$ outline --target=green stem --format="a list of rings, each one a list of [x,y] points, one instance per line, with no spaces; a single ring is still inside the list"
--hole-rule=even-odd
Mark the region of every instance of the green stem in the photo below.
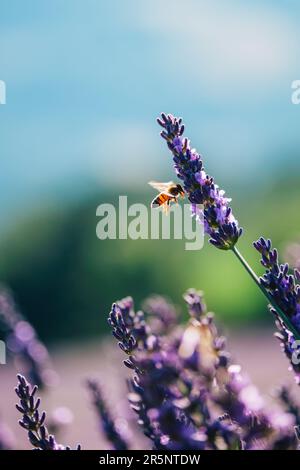
[[[279,317],[294,336],[296,339],[300,340],[300,333],[296,329],[292,323],[289,318],[275,303],[273,298],[261,283],[258,277],[236,247],[234,246],[232,249],[233,252],[247,271],[250,275],[261,291],[265,296],[276,311]]]

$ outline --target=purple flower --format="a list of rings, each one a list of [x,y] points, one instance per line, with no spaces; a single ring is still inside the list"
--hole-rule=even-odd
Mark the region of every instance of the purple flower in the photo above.
[[[87,385],[91,393],[93,404],[99,416],[101,427],[108,440],[110,443],[113,450],[128,450],[128,444],[118,430],[116,426],[115,422],[111,416],[106,403],[103,398],[99,384],[94,380],[88,380]]]
[[[294,274],[289,273],[289,265],[286,263],[281,265],[278,261],[278,253],[276,249],[272,249],[271,240],[266,240],[262,237],[254,243],[254,247],[261,255],[261,263],[266,269],[264,275],[260,277],[260,282],[268,292],[278,307],[291,319],[292,322],[296,327],[299,320],[300,302],[300,287],[297,281],[300,275],[300,274],[296,269]]]
[[[230,200],[206,172],[203,166],[202,158],[195,149],[191,148],[189,140],[183,136],[184,130],[182,119],[162,113],[157,121],[163,129],[161,133],[173,155],[174,166],[178,177],[183,181],[183,186],[191,204],[192,215],[199,221],[204,224],[204,232],[210,236],[210,242],[218,248],[224,250],[231,250],[239,260],[263,293],[276,309],[278,315],[294,335],[296,339],[300,340],[300,333],[298,329],[300,323],[299,316],[295,316],[298,312],[294,307],[293,314],[294,318],[291,322],[279,305],[284,298],[279,299],[281,294],[276,288],[271,295],[273,287],[266,275],[260,282],[257,276],[235,246],[242,232],[229,204]],[[286,291],[293,289],[293,277],[286,278],[288,267],[283,267],[281,275],[281,283],[280,288]],[[260,247],[263,257],[263,263],[273,263],[272,257],[276,257],[276,251],[271,253],[271,249],[261,243]],[[294,300],[290,297],[284,301],[286,307]],[[295,278],[300,280],[300,273],[296,271]],[[272,268],[276,269],[276,259]],[[269,284],[270,289],[264,285]]]
[[[155,296],[153,295],[145,300],[143,306],[146,313],[150,316],[149,323],[151,330],[155,333],[159,333],[161,334],[166,333],[173,328],[176,324],[178,315],[177,316],[177,311],[173,304],[162,296]]]
[[[281,349],[288,359],[294,372],[295,380],[298,386],[300,384],[300,364],[298,363],[300,358],[300,345],[296,341],[292,333],[287,329],[285,325],[279,317],[276,311],[272,307],[268,307],[274,316],[276,320],[275,322],[278,330],[279,331],[275,333],[275,337],[280,341]]]
[[[41,403],[40,398],[35,398],[38,387],[37,386],[31,387],[30,385],[22,375],[18,375],[18,386],[14,389],[20,401],[16,406],[17,410],[22,414],[22,418],[19,422],[20,426],[28,432],[28,438],[33,447],[40,450],[70,450],[70,447],[61,445],[56,442],[54,436],[49,434],[46,426],[45,425],[46,414],[44,411],[40,414],[40,405]],[[80,445],[78,445],[76,450],[80,450]]]
[[[33,327],[18,311],[11,295],[7,290],[1,289],[0,294],[0,327],[4,332],[8,350],[13,356],[14,360],[17,364],[23,370],[33,383],[37,384],[40,388],[44,388],[57,382],[57,375],[51,365],[49,355],[45,346],[38,338],[36,332]]]
[[[295,448],[296,439],[292,426],[278,429],[279,423],[287,422],[285,414],[275,416],[265,410],[265,406],[257,390],[241,372],[241,367],[233,364],[227,351],[225,338],[219,335],[213,316],[207,312],[202,293],[191,289],[184,295],[190,315],[190,320],[186,328],[179,328],[173,323],[172,327],[159,329],[154,333],[148,323],[148,318],[143,314],[134,312],[132,300],[120,301],[113,305],[109,321],[113,329],[113,333],[122,344],[121,349],[130,356],[124,363],[134,371],[134,375],[129,381],[129,402],[136,415],[144,433],[153,443],[154,449],[183,450],[212,449]],[[158,312],[163,305],[161,298],[155,302],[149,317],[151,323],[154,311]],[[141,337],[138,318],[142,318],[144,329]],[[116,328],[120,328],[124,332],[116,334]],[[220,411],[222,415],[216,416],[216,410]],[[128,348],[128,341],[135,346]],[[128,322],[128,314],[132,320]]]
[[[125,365],[134,370],[136,374],[130,381],[129,401],[132,408],[137,414],[139,422],[146,436],[152,440],[155,449],[203,449],[204,445],[203,441],[196,438],[197,430],[183,410],[175,402],[181,398],[178,381],[182,368],[182,361],[177,352],[180,344],[177,338],[156,337],[147,324],[144,328],[142,337],[140,333],[140,322],[137,318],[142,318],[145,323],[144,315],[134,313],[130,304],[130,316],[133,321],[128,322],[128,316],[127,301],[121,301],[113,304],[109,318],[109,322],[113,329],[113,334],[119,341],[119,345],[123,351],[129,355],[129,359],[125,360]]]
[[[279,263],[277,250],[272,248],[271,240],[266,240],[262,237],[253,244],[255,248],[261,255],[261,263],[266,270],[259,280],[264,289],[266,290],[274,306],[279,308],[283,314],[284,318],[279,317],[278,313],[274,308],[270,308],[276,319],[276,324],[279,330],[277,337],[281,341],[283,350],[289,359],[296,374],[296,379],[299,384],[300,368],[293,358],[300,350],[300,346],[295,341],[295,337],[293,330],[300,334],[300,286],[298,282],[300,278],[300,273],[296,268],[291,275],[288,263],[283,264]],[[288,328],[290,323],[293,328]]]
[[[181,118],[177,118],[171,115],[162,113],[160,118],[156,119],[163,130],[160,135],[167,141],[168,148],[172,151],[175,170],[177,175],[183,182],[184,188],[192,205],[192,214],[197,212],[196,206],[204,206],[197,209],[203,213],[205,231],[210,237],[210,242],[218,248],[225,250],[232,249],[241,235],[242,231],[233,215],[229,205],[230,199],[226,197],[224,191],[219,189],[212,177],[208,176],[204,169],[202,159],[195,149],[191,148],[189,140],[183,136],[184,130],[184,126]]]
[[[281,386],[277,391],[276,395],[283,405],[286,411],[289,415],[293,416],[294,420],[294,424],[298,426],[300,425],[300,410],[297,404],[291,395],[290,391],[289,390],[286,386]]]

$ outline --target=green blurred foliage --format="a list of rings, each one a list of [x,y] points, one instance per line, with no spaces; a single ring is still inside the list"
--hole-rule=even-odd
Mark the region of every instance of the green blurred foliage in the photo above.
[[[34,323],[42,338],[52,341],[86,337],[108,331],[106,320],[112,301],[132,294],[138,308],[144,298],[153,293],[167,295],[184,310],[182,295],[188,287],[204,290],[209,308],[215,311],[225,324],[243,326],[257,322],[273,322],[267,312],[265,300],[232,253],[217,250],[206,242],[201,251],[185,251],[184,241],[152,240],[110,240],[100,241],[96,236],[96,207],[103,202],[116,203],[117,199],[114,194],[100,194],[82,203],[42,210],[21,222],[0,242],[0,279],[12,288],[22,312]],[[261,235],[272,238],[275,245],[283,249],[288,242],[300,239],[297,208],[298,204],[297,190],[299,182],[288,180],[249,194],[236,190],[233,208],[234,212],[245,232],[239,243],[239,248],[257,271],[261,273],[257,254],[252,247],[252,241]],[[148,195],[130,194],[130,202],[148,202]]]

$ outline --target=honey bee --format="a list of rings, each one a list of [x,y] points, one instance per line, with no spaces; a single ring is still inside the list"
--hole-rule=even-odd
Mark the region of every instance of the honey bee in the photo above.
[[[159,191],[159,194],[155,197],[151,203],[151,208],[156,208],[162,206],[165,211],[167,212],[170,205],[172,201],[177,203],[179,196],[184,197],[185,193],[181,185],[170,181],[165,183],[161,183],[153,181],[150,181],[148,184]]]

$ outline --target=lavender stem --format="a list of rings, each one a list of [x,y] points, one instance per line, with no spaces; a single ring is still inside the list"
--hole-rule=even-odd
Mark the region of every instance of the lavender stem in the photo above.
[[[278,315],[286,326],[294,336],[295,340],[300,340],[300,335],[290,320],[284,312],[275,304],[273,299],[264,287],[260,282],[259,278],[239,251],[234,245],[231,249],[236,256],[257,285],[276,311]]]

